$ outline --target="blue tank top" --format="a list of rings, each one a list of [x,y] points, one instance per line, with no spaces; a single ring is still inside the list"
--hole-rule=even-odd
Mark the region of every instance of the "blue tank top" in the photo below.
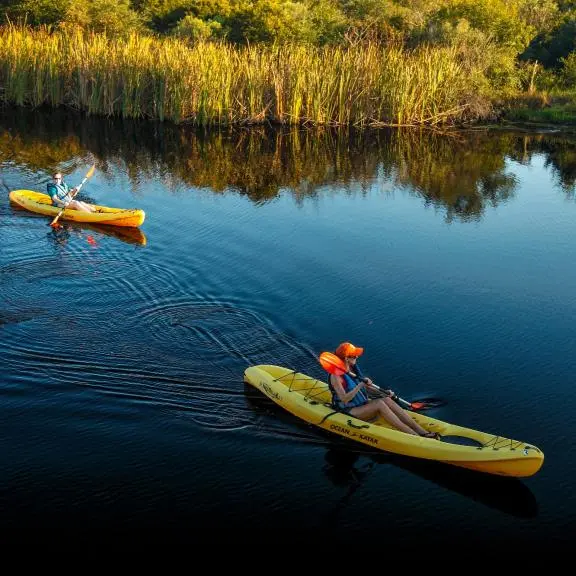
[[[343,411],[347,411],[354,407],[361,406],[368,403],[369,399],[365,388],[361,389],[349,402],[345,403],[341,401],[332,386],[330,379],[328,379],[329,386],[332,396],[332,404],[335,409]],[[363,376],[358,366],[356,366],[357,374],[345,373],[342,377],[344,381],[344,390],[347,393],[354,389],[363,378]]]
[[[66,202],[72,199],[71,192],[67,184],[63,182],[59,184],[55,184],[51,182],[47,184],[47,192],[50,197],[56,196],[60,201]]]

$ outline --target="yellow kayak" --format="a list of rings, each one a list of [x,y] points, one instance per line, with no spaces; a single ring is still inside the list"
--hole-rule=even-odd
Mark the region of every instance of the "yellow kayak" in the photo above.
[[[276,403],[291,413],[307,422],[333,433],[384,451],[417,458],[433,460],[461,467],[496,475],[515,477],[528,477],[534,475],[543,466],[544,454],[539,448],[525,442],[452,424],[415,412],[408,412],[424,429],[440,434],[440,440],[412,435],[399,431],[382,419],[368,422],[334,410],[331,405],[331,396],[327,383],[283,367],[272,365],[258,365],[247,368],[244,373],[244,381],[258,389]]]
[[[96,212],[86,212],[69,209],[64,210],[64,211],[59,219],[85,223],[102,224],[126,227],[138,227],[143,224],[145,217],[145,211],[137,209],[126,209],[116,208],[94,205],[97,210]],[[53,205],[49,196],[41,193],[28,190],[12,190],[9,195],[10,201],[27,210],[37,213],[53,217],[57,215],[61,208]]]

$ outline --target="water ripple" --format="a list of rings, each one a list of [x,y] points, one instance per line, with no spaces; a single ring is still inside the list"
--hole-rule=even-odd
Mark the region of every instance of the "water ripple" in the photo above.
[[[253,427],[268,434],[275,434],[301,438],[289,428],[276,429],[276,418],[264,418],[246,403],[242,383],[242,373],[247,365],[278,358],[278,350],[286,349],[285,358],[297,365],[296,356],[309,357],[303,348],[284,334],[276,331],[254,312],[236,309],[230,304],[198,301],[159,305],[134,316],[134,324],[109,331],[108,318],[70,318],[61,329],[63,322],[56,317],[30,317],[30,321],[11,325],[12,337],[7,339],[2,355],[15,378],[15,386],[21,390],[35,386],[34,380],[18,379],[18,375],[42,374],[42,388],[60,392],[82,387],[94,394],[113,397],[134,410],[143,405],[154,405],[157,410],[170,412],[170,417],[184,417],[205,429],[234,430]],[[126,335],[135,331],[147,334],[146,344],[140,347]],[[88,330],[92,332],[90,340],[85,337]],[[54,334],[50,340],[41,334]],[[103,347],[103,336],[108,340]],[[158,345],[150,341],[151,335]]]

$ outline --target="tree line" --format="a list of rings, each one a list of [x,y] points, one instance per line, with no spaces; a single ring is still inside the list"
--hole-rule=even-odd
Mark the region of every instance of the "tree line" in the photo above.
[[[556,66],[576,48],[576,0],[81,0],[0,0],[0,17],[4,22],[24,19],[31,26],[72,24],[114,34],[124,34],[136,31],[201,39],[226,40],[234,43],[263,42],[301,42],[319,45],[343,42],[368,36],[386,41],[400,41],[412,44],[424,42],[441,43],[457,40],[488,39],[514,50],[520,57],[537,60],[547,67]]]
[[[24,25],[25,29],[75,36],[79,32],[101,34],[114,41],[146,36],[155,42],[177,41],[191,47],[207,45],[262,50],[270,70],[261,77],[265,91],[287,94],[286,86],[292,82],[292,76],[284,75],[280,92],[273,59],[267,56],[270,49],[278,50],[277,54],[298,54],[297,50],[346,50],[377,46],[384,50],[382,59],[373,61],[380,70],[386,65],[387,54],[429,54],[422,49],[452,54],[451,66],[465,77],[470,90],[444,88],[434,79],[427,80],[425,94],[437,99],[448,90],[479,117],[487,117],[485,102],[512,98],[521,93],[556,92],[573,94],[576,87],[576,0],[81,0],[0,0],[0,26]],[[455,108],[451,98],[431,114],[435,118]],[[409,62],[425,76],[428,56]],[[321,52],[325,74],[331,74],[328,53]],[[251,55],[247,61],[247,86],[252,89],[250,63],[255,60]],[[298,107],[301,91],[295,93],[290,105]],[[357,85],[352,97],[356,101],[364,94]],[[186,59],[186,65],[195,65],[196,59]],[[43,41],[42,37],[34,36],[34,42]],[[410,84],[403,93],[414,91]]]

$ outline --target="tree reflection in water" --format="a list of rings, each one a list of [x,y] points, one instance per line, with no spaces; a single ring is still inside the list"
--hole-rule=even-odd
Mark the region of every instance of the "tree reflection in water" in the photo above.
[[[480,219],[487,207],[495,207],[513,197],[518,183],[506,164],[511,160],[527,164],[534,156],[543,154],[559,185],[568,198],[573,198],[576,181],[576,137],[481,130],[442,133],[423,129],[401,130],[386,129],[365,131],[294,128],[277,129],[258,127],[208,131],[147,121],[136,122],[82,116],[65,111],[53,111],[16,109],[3,111],[0,121],[0,155],[11,162],[23,165],[30,171],[46,173],[94,156],[101,178],[112,180],[117,169],[127,175],[135,194],[139,193],[143,183],[159,177],[175,195],[191,187],[209,190],[215,194],[242,194],[256,203],[267,202],[289,192],[297,202],[322,194],[337,193],[364,195],[369,191],[380,193],[400,189],[422,198],[425,206],[432,206],[444,212],[447,221]]]

